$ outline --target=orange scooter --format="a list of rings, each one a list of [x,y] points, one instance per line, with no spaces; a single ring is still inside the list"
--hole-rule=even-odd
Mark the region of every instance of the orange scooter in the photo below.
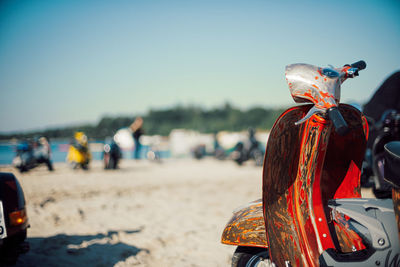
[[[339,68],[322,68],[306,64],[293,64],[286,67],[286,77],[293,99],[298,103],[312,103],[289,108],[277,119],[270,133],[264,160],[262,198],[236,211],[224,229],[221,243],[238,246],[231,262],[234,266],[400,266],[399,230],[397,227],[394,210],[398,212],[400,208],[398,204],[394,206],[392,200],[361,199],[360,174],[368,136],[368,124],[361,112],[350,105],[340,104],[340,86],[346,79],[358,76],[359,71],[366,67],[364,60]]]

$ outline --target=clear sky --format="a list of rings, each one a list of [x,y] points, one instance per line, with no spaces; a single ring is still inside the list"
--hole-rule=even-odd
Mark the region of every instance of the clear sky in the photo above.
[[[293,103],[284,78],[284,68],[288,63],[307,63],[322,66],[330,64],[337,66],[363,59],[367,62],[367,69],[361,73],[359,78],[347,81],[342,88],[342,102],[356,101],[361,103],[366,102],[384,79],[400,67],[400,1],[346,1],[217,1],[152,1],[144,0],[111,1],[45,0],[27,1],[0,1],[0,132],[19,130],[40,129],[53,126],[68,125],[79,122],[96,122],[104,115],[127,115],[144,114],[150,109],[192,104],[208,108],[218,106],[228,101],[235,106],[245,109],[255,105],[267,107],[287,106]]]

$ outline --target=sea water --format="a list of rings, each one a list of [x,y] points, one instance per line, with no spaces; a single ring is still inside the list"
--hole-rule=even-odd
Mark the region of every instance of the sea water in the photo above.
[[[69,140],[57,140],[51,142],[52,162],[65,162],[69,146]],[[0,165],[8,165],[12,163],[12,161],[16,154],[17,143],[13,142],[0,142]],[[102,160],[103,156],[103,151],[104,141],[89,141],[93,160]],[[133,150],[122,150],[122,154],[123,158],[128,159],[133,159]],[[142,145],[140,156],[142,159],[146,158],[147,152],[151,149],[147,146]],[[170,151],[159,151],[160,158],[166,158],[170,156]]]

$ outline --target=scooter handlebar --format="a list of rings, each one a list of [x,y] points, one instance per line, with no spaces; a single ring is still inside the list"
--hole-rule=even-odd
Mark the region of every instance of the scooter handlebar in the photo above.
[[[350,65],[351,67],[356,68],[359,70],[364,70],[366,67],[366,62],[362,60],[359,61],[354,63]]]
[[[328,110],[328,116],[329,118],[332,122],[336,132],[340,135],[344,136],[345,135],[348,133],[349,129],[347,124],[340,112],[338,108],[339,107],[333,107],[329,109]]]

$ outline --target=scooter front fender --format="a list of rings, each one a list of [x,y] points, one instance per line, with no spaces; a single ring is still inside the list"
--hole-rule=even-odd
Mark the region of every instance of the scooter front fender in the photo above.
[[[266,236],[264,219],[263,215],[263,211],[262,200],[260,199],[255,201],[254,201],[243,207],[236,209],[233,213],[232,217],[226,226],[224,230],[222,235],[221,242],[224,244],[240,246],[263,247],[268,247]]]

